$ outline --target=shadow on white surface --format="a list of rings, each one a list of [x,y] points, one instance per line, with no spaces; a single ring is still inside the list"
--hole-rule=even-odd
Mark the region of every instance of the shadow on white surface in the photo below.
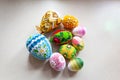
[[[29,67],[27,68],[34,69],[38,69],[42,67],[45,62],[44,60],[39,60],[35,58],[30,54],[29,53],[28,61],[28,65]]]
[[[72,72],[67,69],[67,67],[62,71],[56,71],[50,67],[49,61],[47,60],[43,61],[45,60],[39,60],[35,58],[31,55],[29,55],[28,60],[28,66],[29,70],[37,70],[35,69],[39,70],[37,69],[41,70],[42,74],[46,74],[43,76],[47,78],[47,79],[54,78],[61,75],[63,77],[67,77],[65,78],[69,77],[72,77],[76,75],[78,73],[76,72]],[[68,64],[68,59],[67,62]],[[67,66],[67,65],[66,64],[66,66]]]
[[[49,62],[48,60],[39,60],[35,58],[31,55],[29,55],[28,60],[28,66],[29,70],[33,69],[32,70],[40,69],[43,75],[44,74],[45,74],[44,77],[49,78],[47,79],[52,78],[53,78],[58,76],[60,72],[54,70],[50,67]]]

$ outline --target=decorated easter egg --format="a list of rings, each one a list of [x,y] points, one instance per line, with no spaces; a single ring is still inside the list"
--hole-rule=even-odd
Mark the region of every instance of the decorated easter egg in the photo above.
[[[81,37],[83,37],[86,33],[86,27],[82,26],[77,26],[79,27],[74,28],[72,32],[74,36],[75,35]]]
[[[83,59],[77,58],[75,58],[71,60],[70,61],[68,64],[68,69],[71,71],[77,71],[81,69],[82,68],[84,64],[82,60]]]
[[[64,26],[64,28],[71,29],[72,29],[78,26],[78,19],[71,15],[65,15],[62,21],[62,23]]]
[[[50,38],[50,42],[52,42],[56,44],[64,44],[70,42],[72,39],[72,33],[68,31],[58,30],[57,31],[56,30]]]
[[[68,44],[63,44],[65,45],[60,46],[59,51],[65,58],[70,59],[75,58],[76,54],[76,50],[73,46]]]
[[[60,53],[56,52],[52,54],[49,60],[50,64],[50,65],[53,69],[57,71],[60,71],[64,70],[65,66],[66,66],[66,62],[64,58]]]
[[[36,27],[39,32],[41,33],[45,33],[49,32],[53,29],[58,27],[61,22],[61,20],[56,12],[52,11],[47,11],[44,16],[43,16],[41,21],[40,26],[38,26]]]
[[[28,39],[26,43],[26,46],[31,55],[40,60],[44,60],[50,58],[50,57],[52,53],[52,49],[49,41],[44,35],[40,34],[36,34],[38,33],[31,35]]]
[[[79,51],[83,50],[84,47],[84,43],[83,39],[77,36],[74,36],[72,40],[72,44],[76,49],[77,50]]]

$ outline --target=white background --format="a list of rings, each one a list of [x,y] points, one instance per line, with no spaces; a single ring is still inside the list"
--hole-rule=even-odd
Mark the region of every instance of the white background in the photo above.
[[[71,1],[58,0],[50,1],[51,0],[45,1],[44,0],[38,1],[14,1],[10,0],[8,1],[0,1],[0,80],[120,80],[120,1],[106,1],[96,0],[92,1],[88,0],[82,1],[75,0]],[[48,62],[45,62],[37,60],[30,56],[29,57],[29,53],[26,48],[25,43],[29,35],[30,35],[37,32],[34,26],[39,25],[41,18],[47,10],[51,10],[55,11],[62,17],[67,14],[69,14],[73,15],[79,19],[79,23],[86,26],[87,28],[87,34],[84,38],[85,44],[85,49],[79,53],[78,57],[82,58],[84,61],[84,66],[81,71],[80,71],[76,73],[70,72],[66,68],[65,70],[61,72],[57,72],[51,69]]]

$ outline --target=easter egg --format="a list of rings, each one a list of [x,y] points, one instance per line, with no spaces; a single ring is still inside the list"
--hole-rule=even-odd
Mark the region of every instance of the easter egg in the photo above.
[[[50,64],[50,65],[53,69],[57,71],[60,71],[64,70],[65,66],[66,66],[66,62],[64,58],[60,53],[56,52],[52,54],[49,60]]]
[[[45,33],[49,32],[54,29],[58,27],[61,22],[61,20],[56,12],[52,11],[47,11],[44,16],[43,16],[41,21],[40,26],[38,26],[36,27],[39,32],[41,33]]]
[[[77,71],[81,69],[82,68],[84,64],[82,60],[83,59],[77,58],[75,58],[71,60],[70,61],[68,64],[68,69],[71,71]]]
[[[65,45],[60,46],[59,51],[65,58],[70,59],[75,58],[76,54],[76,50],[73,46],[68,44],[63,44]]]
[[[32,35],[27,39],[26,46],[31,55],[36,58],[40,60],[44,60],[50,58],[50,57],[52,53],[52,49],[49,41],[44,35],[40,34],[36,34],[38,33]]]
[[[72,32],[74,36],[75,35],[81,37],[83,37],[86,33],[86,27],[82,26],[77,26],[79,27],[74,28]]]
[[[64,44],[70,42],[72,39],[72,33],[68,31],[58,30],[57,31],[56,30],[50,38],[50,42],[52,42],[56,44]]]
[[[72,40],[72,44],[76,49],[77,50],[79,51],[83,50],[84,47],[84,43],[83,39],[77,36],[74,36]]]
[[[62,21],[62,23],[64,26],[64,28],[68,29],[72,29],[78,26],[78,19],[71,15],[65,15]]]

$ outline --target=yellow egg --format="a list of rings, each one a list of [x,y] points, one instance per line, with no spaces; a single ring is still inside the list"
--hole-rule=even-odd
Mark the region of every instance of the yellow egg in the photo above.
[[[62,21],[63,24],[65,28],[70,29],[72,29],[78,26],[78,19],[71,15],[65,15]]]
[[[76,50],[73,46],[68,44],[65,44],[61,46],[59,50],[59,51],[65,58],[70,59],[75,58],[76,54]]]

